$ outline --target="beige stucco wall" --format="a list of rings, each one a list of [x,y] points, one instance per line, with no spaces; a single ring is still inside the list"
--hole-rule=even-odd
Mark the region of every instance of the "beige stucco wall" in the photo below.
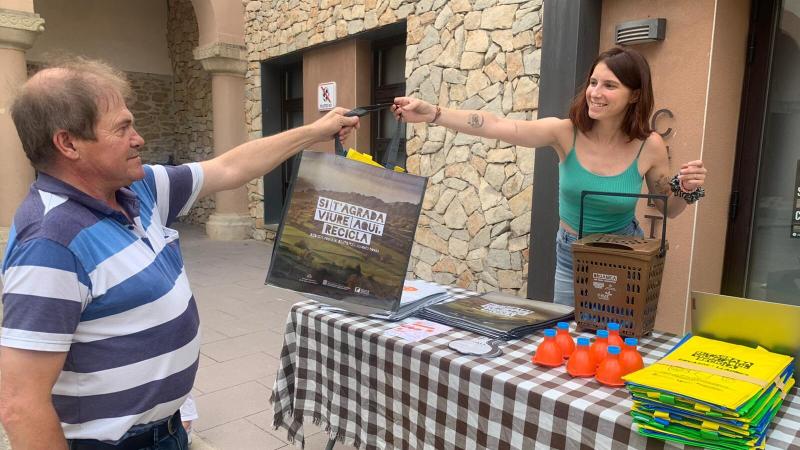
[[[34,12],[33,0],[3,0],[0,4],[1,8],[20,11],[29,12]]]
[[[716,293],[720,291],[722,274],[725,263],[725,243],[734,164],[735,160],[742,88],[744,75],[749,18],[751,2],[747,0],[716,1],[716,14],[709,73],[709,83],[703,144],[701,148],[701,156],[712,171],[707,181],[708,198],[697,208],[692,256],[691,275],[689,283],[689,289]],[[691,307],[686,308],[685,331],[691,328]]]
[[[303,56],[303,79],[304,93],[303,102],[304,122],[309,123],[323,116],[328,111],[318,111],[316,88],[321,82],[336,81],[337,104],[346,107],[370,104],[372,67],[369,41],[349,40],[340,43],[308,51]],[[366,116],[361,119],[360,129],[356,130],[342,143],[345,148],[353,148],[365,151],[369,148],[370,138],[370,117]],[[335,145],[332,141],[317,143],[310,147],[321,150],[333,151]],[[347,65],[342,63],[348,61]]]
[[[725,234],[741,94],[749,2],[745,0],[718,2],[656,2],[645,0],[605,0],[603,4],[600,46],[605,49],[613,45],[614,25],[624,21],[658,17],[667,18],[666,40],[636,46],[650,61],[655,93],[655,110],[667,108],[673,112],[674,119],[662,118],[657,125],[660,132],[671,126],[674,133],[665,140],[670,149],[672,170],[676,172],[684,162],[702,158],[709,169],[708,196],[695,207],[691,206],[679,217],[669,221],[667,235],[670,245],[663,280],[656,326],[660,330],[683,334],[687,329],[689,292],[692,288],[719,292],[724,256]],[[639,215],[641,219],[647,208],[639,208]]]
[[[119,0],[36,0],[34,4],[36,12],[46,20],[46,32],[41,35],[27,54],[28,61],[45,62],[50,58],[66,53],[83,55],[106,60],[123,71],[163,74],[172,74],[166,43],[167,1],[161,0],[139,0],[135,1]]]

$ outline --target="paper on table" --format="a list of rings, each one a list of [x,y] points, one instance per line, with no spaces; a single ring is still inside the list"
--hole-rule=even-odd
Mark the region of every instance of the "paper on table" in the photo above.
[[[401,306],[418,301],[433,295],[446,293],[447,291],[444,286],[422,280],[415,279],[413,280],[405,280],[400,303]]]
[[[427,337],[442,333],[451,329],[451,327],[425,320],[414,320],[414,321],[401,324],[384,332],[388,335],[401,338],[409,342],[415,342],[423,339]]]

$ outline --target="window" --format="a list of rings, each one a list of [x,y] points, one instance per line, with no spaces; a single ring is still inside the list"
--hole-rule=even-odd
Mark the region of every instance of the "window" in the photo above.
[[[405,34],[389,38],[373,41],[373,81],[372,103],[391,103],[396,97],[405,95]],[[371,129],[371,146],[373,159],[379,162],[383,161],[386,148],[396,129],[396,122],[391,111],[387,109],[375,117]],[[405,161],[405,125],[402,125],[399,153],[401,160]]]

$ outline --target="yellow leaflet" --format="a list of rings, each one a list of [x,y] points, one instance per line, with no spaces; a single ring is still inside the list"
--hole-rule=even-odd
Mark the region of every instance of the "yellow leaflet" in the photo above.
[[[354,149],[350,148],[347,152],[346,157],[349,159],[357,161],[378,167],[385,167],[378,163],[373,160],[371,155],[365,153],[361,153]],[[402,167],[394,166],[393,170],[396,172],[405,173],[405,171]]]
[[[364,163],[379,167],[384,167],[373,160],[371,155],[365,153],[361,153],[354,149],[348,149],[346,157],[349,159],[355,160]]]
[[[663,359],[648,367],[623,377],[625,381],[652,388],[675,393],[731,410],[735,410],[744,404],[747,400],[760,393],[777,379],[792,361],[792,357],[697,336],[693,336]]]

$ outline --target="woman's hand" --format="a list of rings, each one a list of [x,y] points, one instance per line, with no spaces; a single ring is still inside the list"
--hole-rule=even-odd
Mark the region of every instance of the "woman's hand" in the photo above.
[[[678,174],[678,178],[680,181],[680,185],[683,190],[687,192],[693,192],[697,189],[703,186],[706,178],[707,170],[701,160],[696,160],[683,164],[681,167]]]
[[[409,97],[398,97],[394,99],[394,104],[391,109],[397,119],[401,119],[407,123],[432,122],[436,117],[436,107],[424,101]]]

